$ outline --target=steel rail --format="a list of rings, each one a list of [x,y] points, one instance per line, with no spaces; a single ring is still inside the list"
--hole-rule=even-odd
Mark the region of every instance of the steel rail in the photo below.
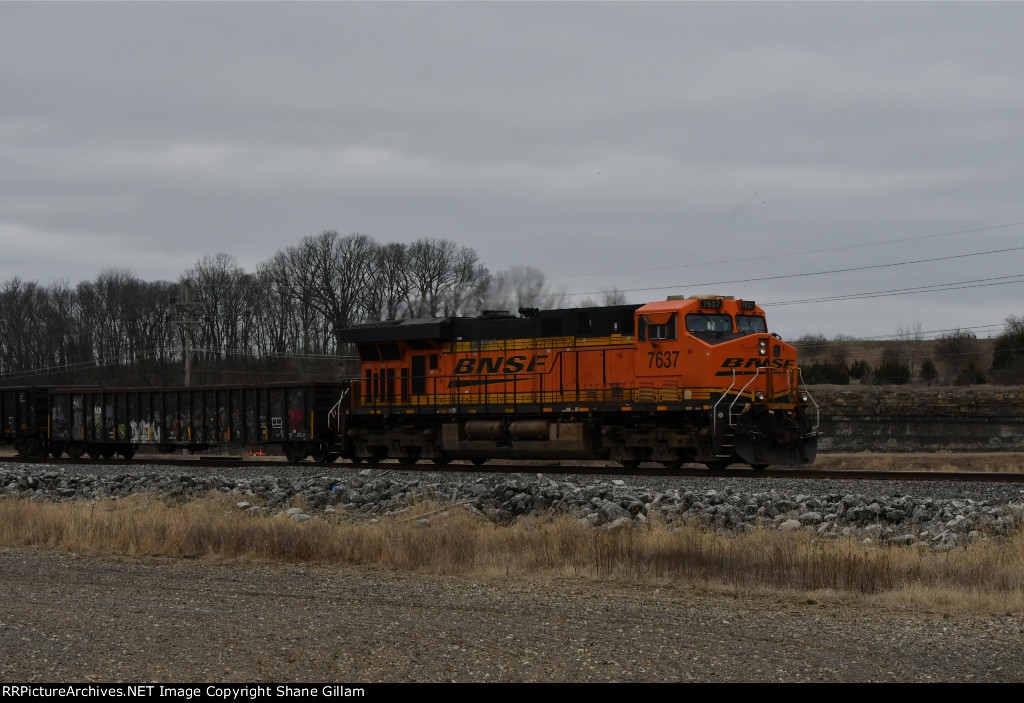
[[[505,473],[559,475],[589,475],[625,478],[631,476],[807,479],[895,481],[941,481],[1024,482],[1024,472],[994,471],[943,471],[856,469],[830,469],[800,468],[755,470],[747,466],[738,465],[721,469],[710,469],[700,465],[688,465],[672,470],[653,464],[642,464],[633,470],[616,465],[564,465],[557,462],[537,462],[530,464],[488,463],[476,465],[469,462],[437,465],[424,460],[415,464],[403,464],[392,461],[385,463],[319,463],[307,460],[295,463],[254,458],[215,456],[194,456],[187,458],[150,457],[137,455],[133,460],[111,459],[30,458],[6,455],[0,457],[0,465],[21,464],[34,465],[131,467],[145,465],[183,468],[201,466],[207,467],[220,466],[231,468],[310,470],[361,470],[414,471],[426,473],[465,473],[486,474]]]

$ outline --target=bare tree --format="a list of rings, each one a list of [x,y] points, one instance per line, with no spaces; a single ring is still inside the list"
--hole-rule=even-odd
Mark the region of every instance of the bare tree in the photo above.
[[[181,283],[190,283],[192,299],[200,305],[197,312],[199,319],[205,322],[196,329],[194,341],[201,358],[222,359],[237,351],[246,352],[242,345],[245,334],[243,328],[246,318],[248,276],[239,265],[235,257],[224,252],[209,256],[204,256],[190,269],[181,276]]]
[[[943,383],[948,385],[954,381],[963,369],[973,362],[976,366],[978,350],[976,336],[969,331],[957,329],[938,338],[936,346],[936,351],[943,376]]]
[[[406,245],[402,243],[390,243],[376,247],[368,274],[368,283],[365,287],[365,296],[363,304],[368,320],[389,320],[398,319],[408,298],[410,285],[409,272],[409,253]]]
[[[476,252],[469,247],[457,248],[453,241],[424,238],[409,245],[407,249],[408,283],[406,302],[409,315],[414,318],[437,317],[440,313],[457,314],[467,302],[472,303],[475,294],[479,298],[482,282],[486,280],[487,270],[478,262]]]
[[[794,342],[794,345],[798,351],[800,362],[805,365],[817,361],[826,356],[829,348],[829,343],[826,335],[809,333],[803,335]]]
[[[342,237],[335,231],[329,231],[316,236],[305,238],[301,245],[308,250],[308,260],[313,268],[314,285],[311,291],[311,300],[322,316],[334,338],[333,350],[336,354],[342,346],[339,338],[343,330],[362,318],[363,312],[361,306],[366,297],[365,290],[370,280],[370,272],[375,256],[377,245],[370,236],[355,233]]]
[[[1016,316],[1012,315],[1006,318],[1003,334],[998,337],[994,346],[991,373],[994,381],[1002,383],[1011,383],[1018,384],[1024,381],[1024,316]]]
[[[484,292],[488,284],[489,278],[489,271],[481,264],[475,251],[468,247],[463,247],[457,252],[453,265],[452,284],[445,298],[443,309],[444,314],[453,316],[471,314],[479,311]]]
[[[499,272],[492,276],[484,296],[485,309],[500,309],[514,312],[521,307],[531,307],[549,309],[564,305],[565,296],[564,292],[550,289],[546,284],[544,273],[536,267],[520,265]],[[583,307],[589,306],[584,302]]]
[[[0,370],[6,373],[43,367],[47,365],[47,357],[43,350],[38,333],[33,327],[42,316],[46,308],[45,291],[34,281],[25,282],[16,277],[0,287],[0,350],[4,351],[0,359]]]

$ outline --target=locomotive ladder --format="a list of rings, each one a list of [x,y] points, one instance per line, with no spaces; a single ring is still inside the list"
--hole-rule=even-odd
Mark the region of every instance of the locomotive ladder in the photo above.
[[[344,438],[340,436],[342,431],[341,424],[341,408],[344,400],[350,389],[346,387],[342,392],[337,402],[329,411],[327,424],[329,429],[333,429],[337,439],[343,442]]]
[[[732,458],[734,432],[730,431],[735,429],[734,414],[734,408],[738,395],[727,408],[728,417],[722,417],[726,424],[726,428],[722,433],[722,443],[716,443],[718,436],[719,406],[735,387],[737,381],[735,368],[732,372],[732,381],[728,389],[720,395],[712,410],[712,445],[716,450],[715,456],[724,459]],[[726,453],[720,453],[722,449]]]

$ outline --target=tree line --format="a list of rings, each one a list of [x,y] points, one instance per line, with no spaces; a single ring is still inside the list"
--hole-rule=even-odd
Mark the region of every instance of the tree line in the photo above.
[[[185,334],[191,333],[194,384],[332,379],[358,372],[350,351],[339,339],[342,330],[354,324],[378,320],[479,314],[483,309],[516,311],[521,307],[555,308],[569,305],[566,294],[549,286],[541,270],[521,265],[491,273],[473,249],[445,239],[424,238],[411,243],[380,243],[367,234],[328,231],[305,237],[246,272],[231,254],[204,256],[174,281],[145,281],[126,269],[107,269],[90,281],[41,283],[14,278],[0,284],[0,385],[60,384],[181,385]],[[978,342],[969,331],[955,330],[925,346],[919,329],[901,329],[872,362],[854,358],[855,340],[841,336],[830,340],[821,335],[806,335],[796,341],[806,382],[813,383],[943,384],[1024,383],[1024,316],[1011,316],[993,348],[991,364],[983,363]],[[578,306],[624,304],[623,295],[612,289],[597,298],[573,303]]]
[[[855,381],[861,384],[898,385],[916,383],[926,385],[971,385],[984,384],[1015,385],[1024,384],[1024,316],[1011,315],[1006,319],[1003,333],[997,337],[991,347],[991,363],[987,362],[981,341],[969,330],[954,329],[932,340],[925,340],[919,329],[899,329],[894,339],[882,342],[873,364],[864,359],[863,345],[852,338],[840,335],[830,340],[822,335],[806,334],[794,343],[800,355],[804,378],[807,383],[845,385]]]
[[[338,340],[342,330],[354,324],[379,320],[473,314],[492,309],[516,311],[520,307],[557,307],[565,304],[565,295],[546,284],[542,271],[523,265],[491,273],[474,250],[445,239],[424,238],[411,243],[381,243],[366,234],[329,231],[305,237],[246,272],[231,254],[204,256],[174,281],[145,281],[126,269],[104,270],[93,280],[71,285],[67,280],[46,284],[14,278],[0,284],[0,385],[103,383],[114,385],[180,385],[186,330],[192,333],[194,383],[225,383],[327,378],[354,371],[349,350]]]

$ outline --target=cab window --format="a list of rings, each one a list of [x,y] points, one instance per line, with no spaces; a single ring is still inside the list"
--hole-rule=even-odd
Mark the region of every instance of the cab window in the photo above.
[[[676,314],[660,314],[640,315],[638,337],[642,341],[677,340],[677,329]]]
[[[736,318],[737,331],[744,333],[767,333],[766,321],[763,317],[754,315],[737,315]]]
[[[707,332],[724,333],[730,333],[733,331],[732,320],[730,316],[725,314],[697,313],[691,313],[686,316],[686,323],[687,331],[693,333]]]

